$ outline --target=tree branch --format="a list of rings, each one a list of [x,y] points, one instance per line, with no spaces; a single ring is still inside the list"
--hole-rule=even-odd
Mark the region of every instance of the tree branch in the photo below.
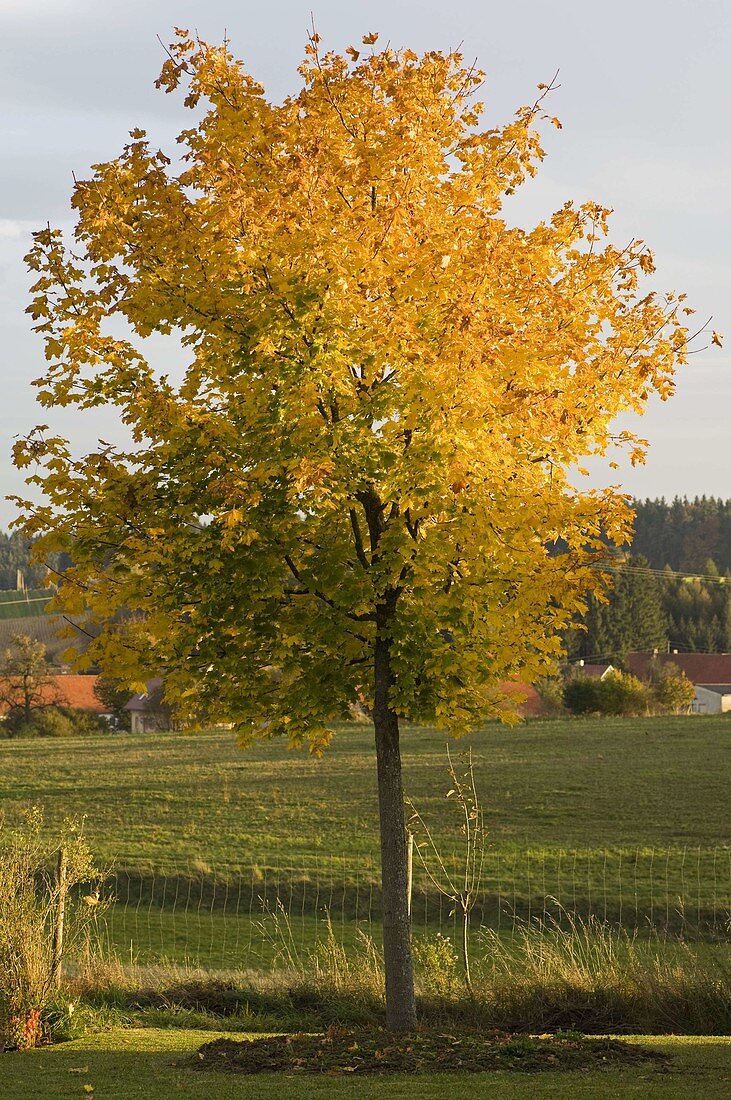
[[[319,590],[309,587],[303,579],[301,574],[295,565],[290,555],[285,554],[284,559],[293,576],[301,586],[300,590],[290,589],[288,595],[306,595],[315,597],[335,611],[354,622],[376,622],[375,613],[371,612],[357,613],[351,612],[337,606],[334,600]]]
[[[370,564],[366,555],[363,542],[362,535],[358,521],[357,514],[354,508],[349,508],[349,515],[354,538],[356,552],[358,559],[365,570],[369,569]]]

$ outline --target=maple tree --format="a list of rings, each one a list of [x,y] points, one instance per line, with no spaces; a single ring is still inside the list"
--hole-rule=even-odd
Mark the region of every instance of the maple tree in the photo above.
[[[75,247],[50,226],[36,234],[28,264],[37,275],[31,312],[45,340],[47,371],[38,383],[42,405],[115,406],[132,439],[127,449],[104,444],[82,457],[63,439],[39,428],[15,447],[15,460],[45,492],[44,504],[22,503],[25,527],[39,553],[74,552],[53,604],[58,612],[102,626],[83,657],[136,689],[157,672],[182,717],[234,721],[244,737],[284,737],[322,752],[333,724],[359,698],[368,704],[374,720],[381,829],[387,1021],[395,1029],[414,1024],[399,730],[403,717],[463,733],[491,714],[511,718],[498,685],[519,673],[529,680],[544,673],[560,650],[559,635],[598,583],[603,534],[623,542],[631,519],[627,499],[616,490],[580,491],[572,485],[576,460],[624,442],[639,461],[643,441],[611,427],[618,412],[640,411],[649,394],[671,395],[673,367],[686,356],[682,298],[640,292],[640,279],[653,270],[652,256],[640,240],[618,249],[607,237],[609,211],[595,203],[567,204],[529,231],[508,224],[501,208],[544,156],[539,136],[547,89],[503,127],[480,129],[482,105],[474,101],[483,76],[454,53],[377,50],[375,34],[341,55],[320,52],[318,35],[309,38],[298,92],[276,105],[229,51],[178,32],[157,84],[168,93],[186,85],[185,105],[196,112],[174,163],[135,129],[120,156],[74,186]],[[158,375],[146,360],[144,338],[153,333],[179,336],[188,360],[180,381]],[[137,614],[109,619],[121,607]]]

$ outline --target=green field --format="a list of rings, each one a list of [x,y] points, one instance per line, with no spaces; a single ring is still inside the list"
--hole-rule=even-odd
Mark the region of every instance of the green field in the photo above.
[[[109,890],[117,900],[107,917],[103,935],[121,956],[146,963],[160,957],[218,967],[266,964],[285,938],[272,917],[281,901],[291,921],[293,946],[304,951],[332,920],[338,939],[351,944],[359,926],[377,934],[379,914],[377,812],[372,734],[368,727],[342,727],[322,761],[288,750],[280,742],[261,743],[243,753],[229,732],[142,735],[112,734],[80,739],[4,742],[0,746],[0,807],[11,821],[25,804],[42,803],[50,828],[69,815],[86,816],[86,831],[99,861],[114,870]],[[698,717],[531,722],[511,730],[494,724],[452,749],[472,748],[489,836],[482,896],[473,923],[511,932],[515,918],[560,917],[563,910],[640,929],[716,939],[731,912],[731,853],[728,824],[730,718]],[[433,731],[407,728],[404,737],[405,789],[431,824],[448,863],[458,861],[459,838],[453,803],[446,801],[445,739]],[[450,931],[449,902],[430,887],[416,864],[414,899],[414,929]]]
[[[45,614],[45,608],[52,594],[49,589],[42,589],[21,591],[11,590],[0,591],[0,621],[36,617]]]
[[[263,742],[243,752],[230,732],[100,736],[91,738],[0,743],[0,808],[11,814],[30,802],[44,803],[51,825],[69,814],[87,815],[87,832],[99,857],[129,867],[177,868],[196,860],[215,867],[260,865],[311,868],[316,861],[374,855],[377,849],[377,810],[372,732],[366,727],[343,727],[321,761],[288,749],[279,742]],[[540,852],[716,848],[729,844],[728,803],[731,754],[731,716],[697,716],[670,718],[541,721],[510,729],[495,725],[452,746],[453,753],[471,747],[492,845],[508,859],[513,850]],[[445,738],[434,731],[413,728],[404,732],[403,751],[406,792],[445,835],[453,812],[446,801]]]
[[[68,640],[57,636],[61,625],[57,616],[46,614],[46,607],[53,594],[48,588],[23,591],[9,590],[0,591],[0,651],[9,646],[17,635],[28,635],[44,643],[48,659],[57,661],[62,651],[68,648]]]

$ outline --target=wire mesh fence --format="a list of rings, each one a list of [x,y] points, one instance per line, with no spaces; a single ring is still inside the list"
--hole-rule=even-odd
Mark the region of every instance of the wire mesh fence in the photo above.
[[[276,860],[270,865],[212,867],[199,863],[167,868],[116,869],[102,891],[111,903],[99,916],[99,930],[106,947],[123,959],[137,963],[174,962],[216,969],[267,968],[282,958],[300,963],[327,936],[348,949],[362,931],[378,942],[382,908],[377,857],[353,859],[333,854],[297,868]],[[674,849],[519,851],[489,854],[471,921],[472,929],[489,928],[509,938],[530,922],[560,927],[577,918],[594,920],[633,932],[700,940],[717,938],[728,932],[731,909],[731,847]],[[415,934],[457,934],[457,919],[450,898],[440,892],[417,862],[412,885],[412,923]],[[458,854],[443,862],[452,872],[459,868]]]

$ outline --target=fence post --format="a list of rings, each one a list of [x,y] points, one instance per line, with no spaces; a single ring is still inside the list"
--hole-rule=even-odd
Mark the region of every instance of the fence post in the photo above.
[[[413,858],[414,836],[412,832],[408,831],[407,834],[407,910],[409,918],[411,917],[412,907],[413,877]]]
[[[63,845],[58,851],[57,871],[56,904],[51,972],[53,980],[57,988],[61,986],[61,965],[63,946],[65,908],[67,889],[67,855]]]

